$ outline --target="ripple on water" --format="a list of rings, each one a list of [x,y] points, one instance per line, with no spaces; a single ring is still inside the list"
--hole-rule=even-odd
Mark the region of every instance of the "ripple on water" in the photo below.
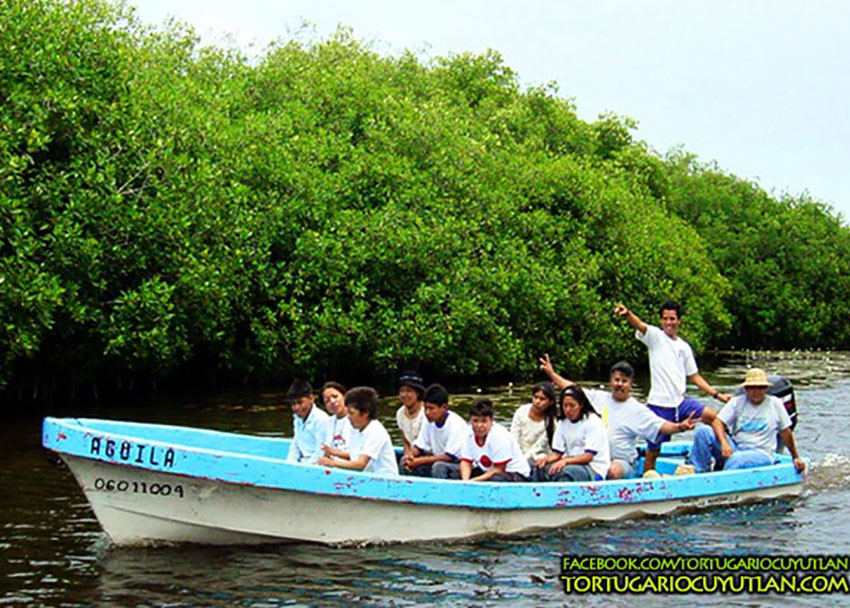
[[[850,455],[830,453],[825,455],[821,461],[810,463],[810,470],[806,478],[806,487],[811,492],[817,492],[822,490],[843,489],[850,489]]]

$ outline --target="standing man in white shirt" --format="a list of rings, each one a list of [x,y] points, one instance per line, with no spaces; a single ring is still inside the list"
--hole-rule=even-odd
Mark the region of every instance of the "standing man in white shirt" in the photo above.
[[[636,338],[646,345],[649,353],[651,384],[647,405],[656,415],[668,421],[679,422],[691,417],[696,418],[709,425],[715,420],[716,412],[694,399],[686,397],[687,381],[691,382],[715,399],[724,403],[729,402],[730,396],[714,389],[700,374],[690,345],[678,335],[683,311],[678,303],[667,301],[660,308],[660,328],[645,323],[622,303],[615,307],[615,314],[625,317],[634,329]],[[655,469],[655,463],[662,444],[670,439],[669,435],[661,434],[652,442],[648,442],[643,472]]]
[[[291,442],[287,460],[302,463],[315,464],[319,458],[323,456],[322,445],[326,438],[330,421],[329,415],[315,405],[315,395],[309,382],[302,380],[294,380],[287,392],[287,399],[290,403],[293,413],[294,436]]]

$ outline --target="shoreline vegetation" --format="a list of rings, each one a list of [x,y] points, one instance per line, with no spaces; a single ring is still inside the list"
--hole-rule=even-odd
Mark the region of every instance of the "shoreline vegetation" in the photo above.
[[[347,380],[390,376],[400,369],[417,368],[429,378],[530,375],[537,355],[548,352],[570,378],[604,368],[621,357],[643,362],[642,347],[611,311],[619,300],[652,321],[661,300],[678,299],[685,307],[683,334],[696,349],[850,349],[850,231],[830,207],[806,195],[778,197],[680,149],[659,155],[633,136],[635,121],[611,114],[586,123],[554,85],[524,88],[496,51],[423,60],[412,53],[382,56],[344,30],[323,41],[281,40],[251,60],[236,50],[202,46],[186,24],[142,25],[127,5],[96,0],[0,0],[0,399],[7,405],[142,390],[158,385],[282,382],[293,376]]]

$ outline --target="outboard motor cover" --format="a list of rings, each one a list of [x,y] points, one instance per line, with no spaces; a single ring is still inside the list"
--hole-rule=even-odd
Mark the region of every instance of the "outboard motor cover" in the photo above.
[[[797,423],[797,411],[795,395],[793,387],[789,380],[780,375],[772,375],[767,377],[771,384],[768,390],[768,394],[777,397],[782,401],[791,420],[791,428],[794,429]]]

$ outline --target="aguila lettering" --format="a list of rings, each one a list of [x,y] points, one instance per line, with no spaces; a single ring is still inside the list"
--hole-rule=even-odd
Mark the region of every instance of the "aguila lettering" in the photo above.
[[[139,443],[135,444],[126,440],[118,444],[115,440],[99,437],[92,437],[90,445],[90,455],[104,455],[108,458],[127,462],[132,461],[138,464],[147,464],[169,468],[173,467],[175,459],[175,452],[173,448],[166,448]]]

